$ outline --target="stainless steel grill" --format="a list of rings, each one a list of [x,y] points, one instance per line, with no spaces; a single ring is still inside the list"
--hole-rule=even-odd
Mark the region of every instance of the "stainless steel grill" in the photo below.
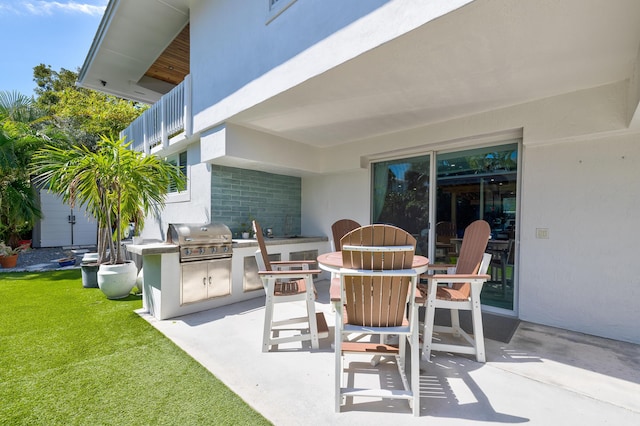
[[[167,242],[178,245],[180,249],[180,262],[184,262],[225,258],[232,256],[232,234],[230,230],[226,225],[219,223],[197,224],[180,223],[182,224],[170,224],[167,231]]]

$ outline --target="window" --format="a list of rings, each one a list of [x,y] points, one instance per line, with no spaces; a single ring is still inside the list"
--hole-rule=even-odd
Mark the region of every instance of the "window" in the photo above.
[[[185,177],[187,176],[187,151],[182,152],[174,155],[167,158],[167,162],[173,165],[178,167]],[[178,192],[177,188],[174,182],[170,184],[168,192],[170,194],[174,194]],[[188,187],[188,181],[187,184]]]
[[[294,3],[297,1],[295,0],[267,0],[267,24],[277,17]]]

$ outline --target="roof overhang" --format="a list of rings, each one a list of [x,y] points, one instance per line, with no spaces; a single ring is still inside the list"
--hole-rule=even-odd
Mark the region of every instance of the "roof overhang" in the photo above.
[[[187,0],[139,0],[131,1],[111,0],[107,6],[106,10],[79,75],[78,85],[145,103],[155,103],[165,93],[174,85],[144,75],[150,67],[181,32],[189,22],[189,9]]]
[[[429,23],[234,115],[229,122],[319,147],[327,147],[449,120],[623,82],[629,85],[628,91],[617,100],[627,112],[626,121],[631,122],[640,100],[640,2],[633,0],[606,2],[595,0],[568,0],[558,1],[476,0]]]
[[[548,0],[532,2],[516,0],[476,0],[462,7],[273,96],[260,100],[220,120],[317,147],[331,146],[489,111],[626,81],[630,82],[627,98],[623,100],[631,124],[639,123],[640,77],[640,2],[636,0],[605,2],[598,0]],[[188,0],[153,0],[115,1],[111,0],[81,72],[79,82],[83,86],[148,103],[156,102],[167,87],[143,75],[189,22]],[[282,79],[288,77],[275,69],[258,79]],[[314,55],[324,54],[322,42],[308,49]],[[291,61],[307,61],[304,52]],[[290,67],[305,69],[302,63]]]

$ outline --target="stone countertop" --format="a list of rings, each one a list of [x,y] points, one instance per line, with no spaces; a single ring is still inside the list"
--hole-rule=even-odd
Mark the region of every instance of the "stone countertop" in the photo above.
[[[294,236],[292,237],[277,237],[265,238],[265,245],[275,245],[298,244],[329,241],[327,236]],[[256,239],[233,239],[233,248],[239,248],[258,247],[258,243]]]
[[[140,255],[151,255],[156,254],[175,253],[179,253],[179,247],[178,245],[159,242],[155,242],[153,243],[144,243],[139,245],[129,244],[126,245],[126,248],[129,252]]]
[[[178,253],[180,249],[178,245],[155,241],[150,243],[145,243],[137,245],[127,243],[125,245],[128,252],[140,255],[149,255],[171,253]],[[319,242],[323,242],[328,241],[328,237],[324,236],[314,236],[310,237],[300,236],[292,237],[279,237],[265,238],[265,245],[278,245],[297,244]],[[233,248],[243,248],[258,247],[258,243],[256,239],[233,239]]]

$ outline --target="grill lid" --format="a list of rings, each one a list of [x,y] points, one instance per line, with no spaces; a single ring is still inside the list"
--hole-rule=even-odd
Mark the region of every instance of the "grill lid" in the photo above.
[[[180,223],[170,224],[167,231],[167,243],[176,244],[180,246],[199,246],[215,244],[231,244],[232,240],[232,234],[230,230],[226,225],[219,223],[198,224]]]

